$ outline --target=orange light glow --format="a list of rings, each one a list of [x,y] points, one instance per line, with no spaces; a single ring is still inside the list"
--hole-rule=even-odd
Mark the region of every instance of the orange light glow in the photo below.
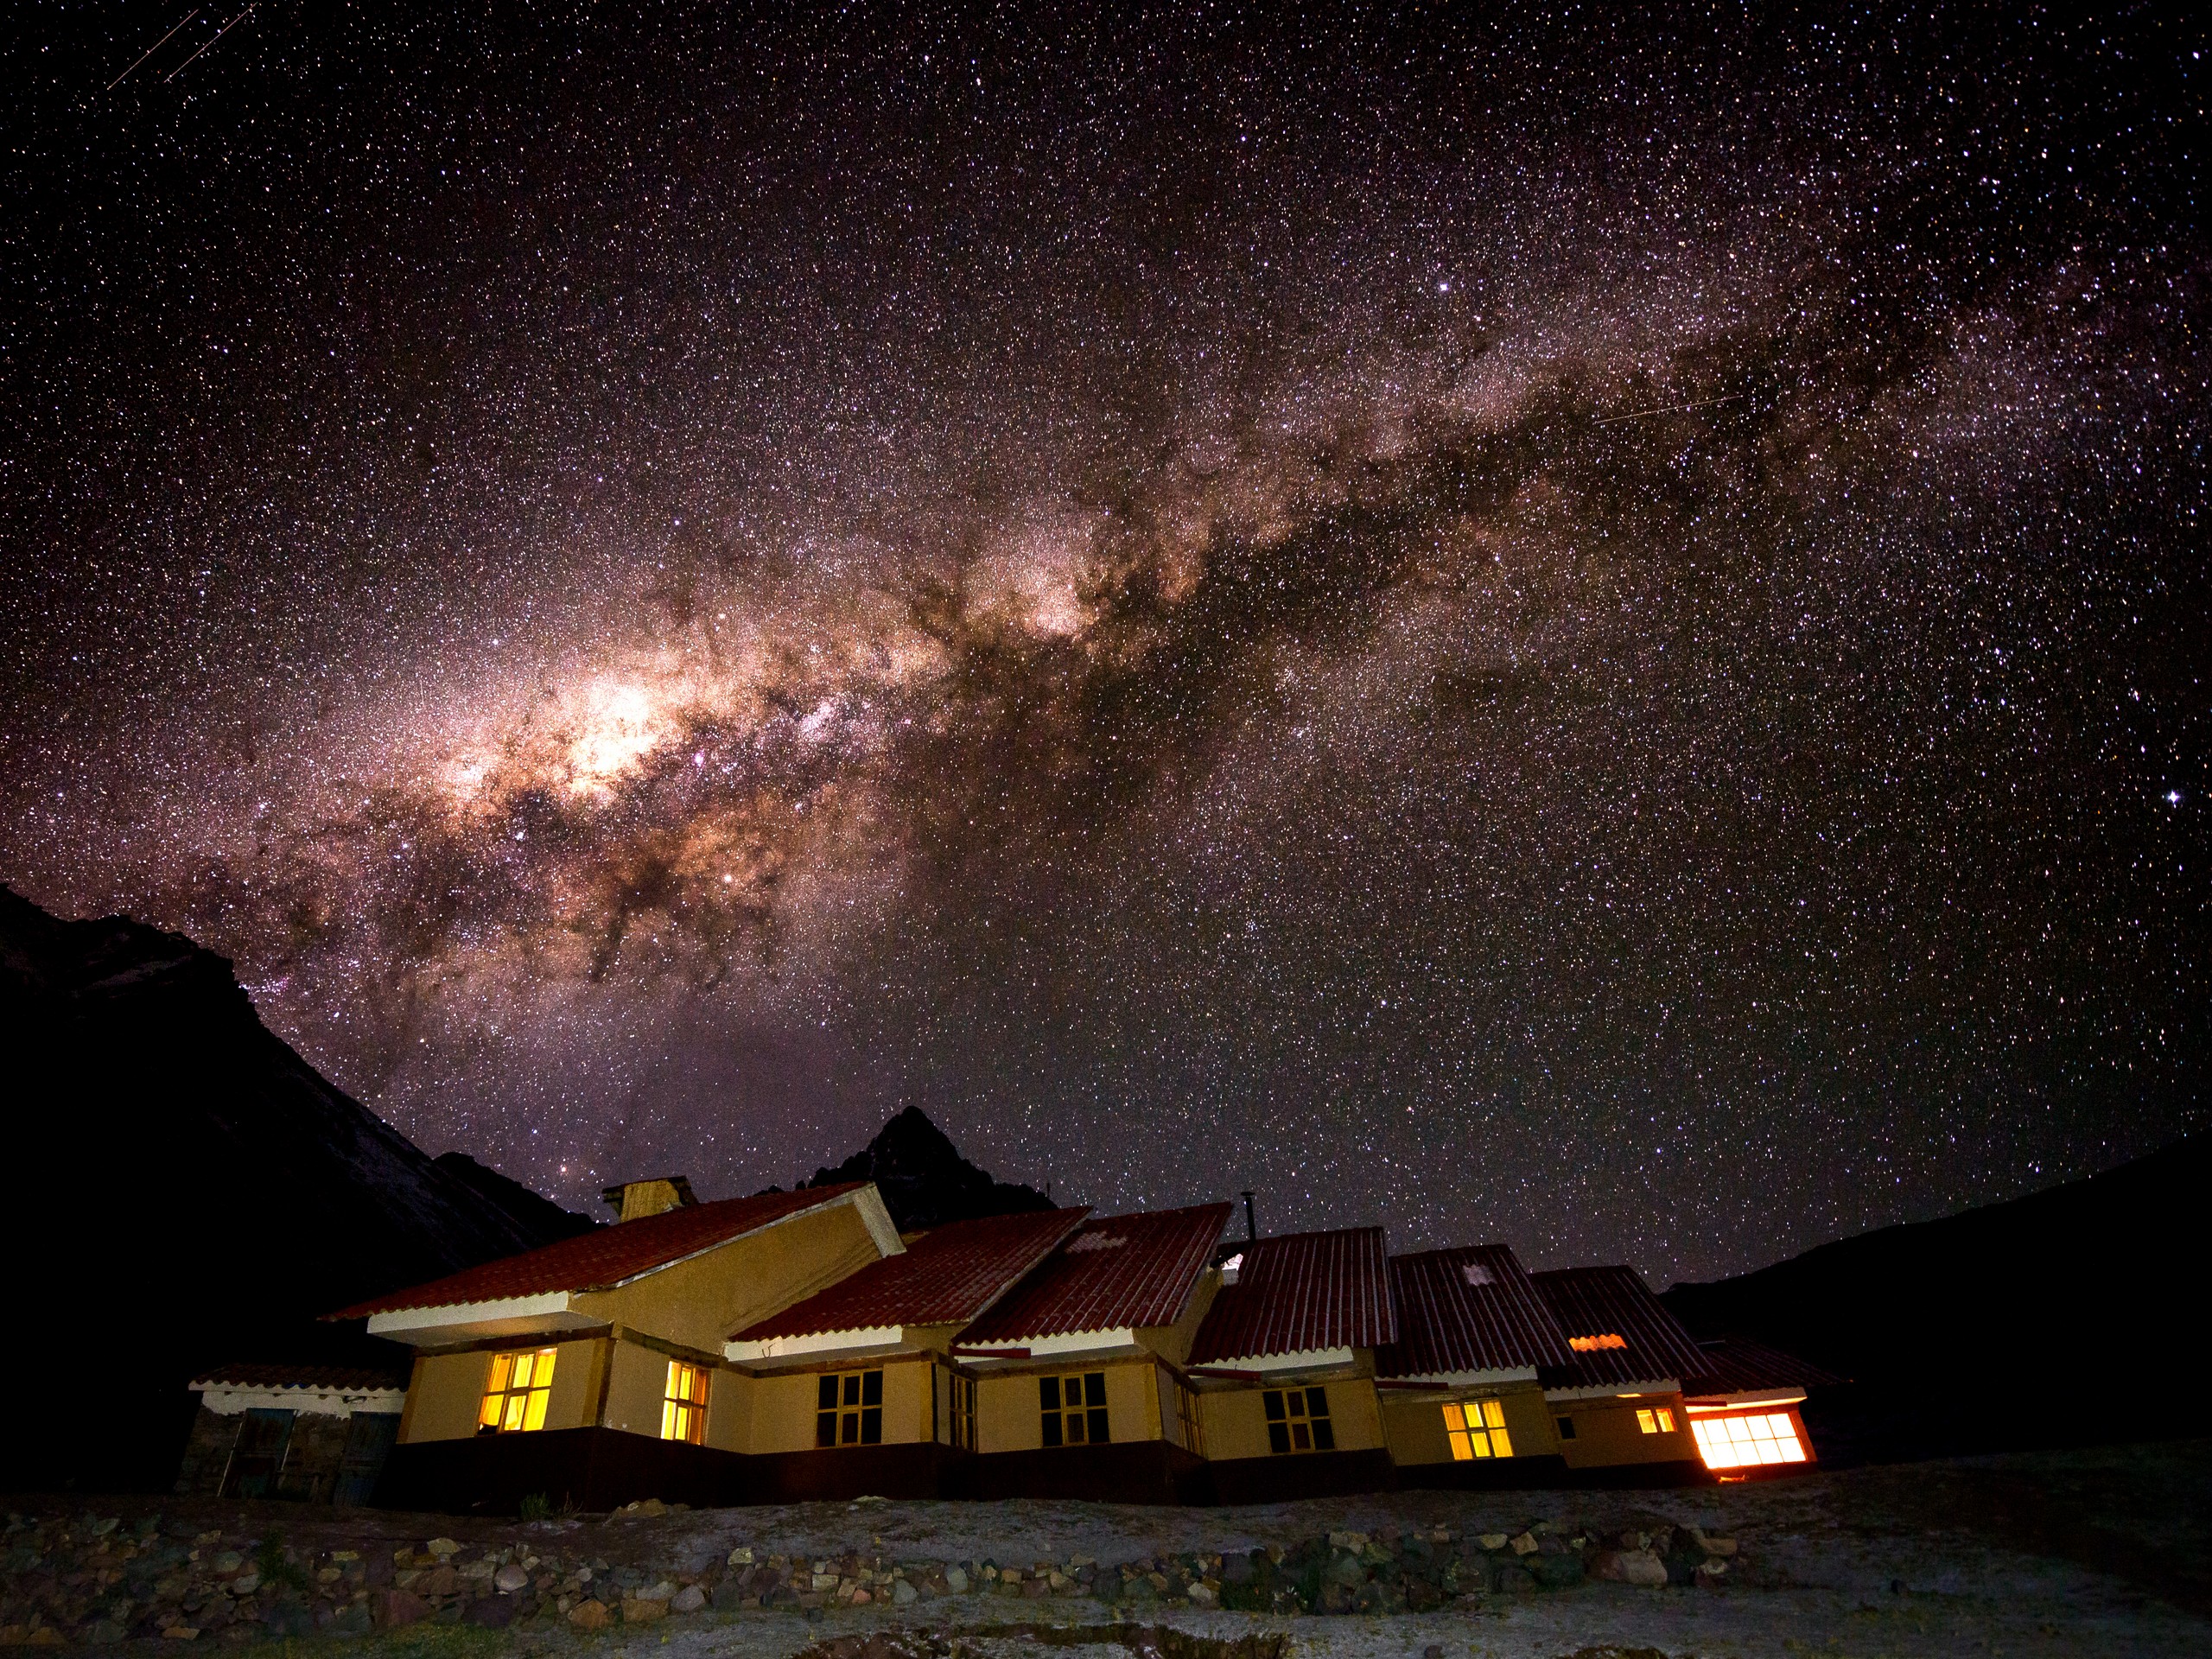
[[[1808,1461],[1808,1453],[1790,1414],[1786,1411],[1694,1419],[1691,1424],[1702,1459],[1709,1469],[1718,1470]]]
[[[1573,1337],[1569,1338],[1569,1347],[1576,1352],[1586,1352],[1602,1350],[1623,1350],[1627,1346],[1624,1338],[1616,1332]]]

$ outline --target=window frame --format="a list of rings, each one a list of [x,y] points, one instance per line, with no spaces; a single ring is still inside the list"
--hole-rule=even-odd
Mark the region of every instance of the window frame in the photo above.
[[[1514,1454],[1500,1400],[1492,1398],[1446,1403],[1441,1407],[1448,1443],[1454,1462],[1511,1458]]]
[[[1677,1432],[1677,1421],[1673,1408],[1662,1407],[1637,1408],[1636,1415],[1640,1433],[1644,1435],[1671,1434]]]
[[[1768,1466],[1809,1464],[1814,1458],[1801,1420],[1791,1409],[1764,1409],[1693,1415],[1688,1421],[1704,1466],[1715,1471],[1744,1470]],[[1769,1431],[1764,1434],[1735,1432],[1763,1427]]]
[[[480,1404],[476,1431],[480,1434],[542,1431],[543,1427],[557,1356],[557,1346],[525,1350],[504,1350],[494,1352]]]
[[[880,1369],[817,1373],[815,1449],[822,1450],[881,1444],[885,1371]]]
[[[1271,1455],[1337,1451],[1332,1417],[1325,1384],[1315,1384],[1262,1391],[1262,1408]]]
[[[661,1440],[697,1445],[704,1445],[712,1368],[671,1357],[664,1385]]]
[[[1039,1376],[1039,1408],[1040,1414],[1040,1445],[1046,1449],[1109,1443],[1112,1439],[1104,1370],[1046,1374]],[[1067,1403],[1072,1393],[1077,1403]]]
[[[950,1426],[951,1443],[956,1450],[977,1451],[977,1384],[975,1379],[955,1370],[949,1373],[951,1380]]]

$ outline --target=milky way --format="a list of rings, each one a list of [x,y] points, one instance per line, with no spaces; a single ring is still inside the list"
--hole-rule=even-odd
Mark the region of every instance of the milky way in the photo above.
[[[2075,29],[2050,16],[1681,18],[1318,25],[1202,10],[1013,22],[549,9],[528,22],[366,19],[275,6],[189,64],[197,22],[109,94],[99,90],[175,18],[47,19],[18,47],[8,186],[0,879],[69,914],[125,908],[231,954],[270,1025],[428,1147],[463,1147],[579,1205],[607,1179],[679,1168],[714,1195],[788,1180],[915,1103],[999,1173],[1103,1205],[1171,1205],[1255,1186],[1273,1227],[1387,1222],[1398,1245],[1509,1236],[1534,1260],[1631,1259],[1657,1280],[1737,1269],[1846,1231],[2003,1196],[2113,1162],[2205,1121],[2207,744],[2198,48],[2178,10]]]

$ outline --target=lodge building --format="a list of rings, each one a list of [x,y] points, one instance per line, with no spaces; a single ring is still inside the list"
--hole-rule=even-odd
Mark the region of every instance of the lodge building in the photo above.
[[[1796,1407],[1818,1374],[1755,1344],[1698,1344],[1625,1266],[1529,1274],[1503,1243],[1390,1255],[1381,1227],[1224,1242],[1229,1204],[1107,1217],[1078,1207],[957,1222],[902,1237],[872,1183],[703,1203],[672,1177],[610,1189],[616,1225],[332,1313],[414,1350],[404,1390],[283,1389],[280,1379],[208,1377],[187,1479],[193,1490],[314,1491],[285,1484],[283,1446],[391,1445],[373,1483],[356,1465],[339,1487],[392,1507],[513,1511],[526,1498],[596,1510],[645,1497],[705,1504],[877,1496],[1061,1497],[1160,1503],[1249,1502],[1397,1487],[1681,1483],[1804,1465],[1814,1455]],[[346,1428],[315,1428],[318,1409],[348,1413]]]

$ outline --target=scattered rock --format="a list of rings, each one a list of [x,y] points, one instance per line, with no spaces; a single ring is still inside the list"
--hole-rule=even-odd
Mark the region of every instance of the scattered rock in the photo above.
[[[682,1587],[670,1600],[668,1605],[671,1613],[688,1614],[701,1611],[706,1605],[707,1599],[706,1592],[696,1584]]]
[[[1663,1586],[1668,1580],[1667,1566],[1655,1552],[1647,1548],[1600,1551],[1589,1567],[1592,1577],[1645,1586]]]
[[[613,1615],[606,1605],[594,1598],[580,1603],[569,1611],[567,1616],[569,1622],[578,1629],[588,1631],[603,1630],[612,1623]]]
[[[427,1601],[408,1590],[388,1588],[372,1592],[370,1598],[370,1613],[372,1624],[380,1629],[404,1628],[428,1618],[432,1611]]]
[[[526,1587],[531,1581],[529,1571],[518,1563],[510,1563],[499,1568],[493,1576],[493,1581],[495,1588],[503,1592],[512,1594]]]

